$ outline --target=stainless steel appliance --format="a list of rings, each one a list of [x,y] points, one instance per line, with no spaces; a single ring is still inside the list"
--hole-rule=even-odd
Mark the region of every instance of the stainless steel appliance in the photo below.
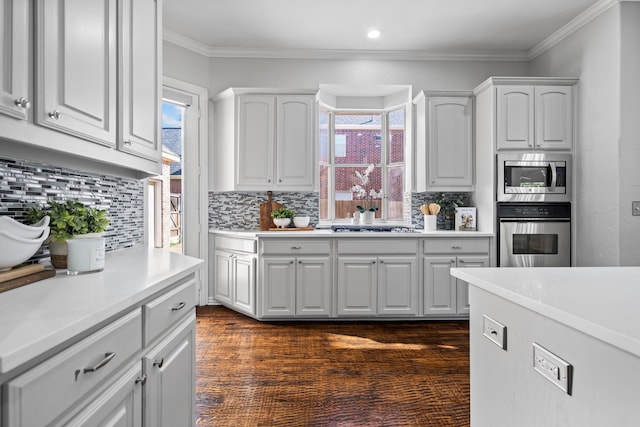
[[[527,153],[502,153],[497,155],[497,202],[504,202],[509,201],[518,202],[571,202],[571,168],[572,158],[571,154],[543,152],[545,153],[529,152]]]
[[[497,203],[498,234],[498,267],[571,267],[571,203]]]

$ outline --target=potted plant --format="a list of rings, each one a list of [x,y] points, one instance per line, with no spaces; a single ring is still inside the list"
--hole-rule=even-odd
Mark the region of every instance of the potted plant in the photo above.
[[[271,216],[273,219],[275,225],[279,228],[284,228],[288,226],[291,222],[295,214],[294,211],[287,208],[280,208],[271,212]]]
[[[374,200],[380,200],[383,196],[382,189],[376,191],[372,186],[370,179],[370,174],[375,170],[375,164],[370,164],[363,172],[355,171],[355,174],[358,182],[352,186],[351,191],[355,194],[355,198],[363,200],[362,205],[357,205],[356,208],[360,214],[360,223],[367,224],[373,223],[375,212],[379,209],[377,205],[373,204]]]
[[[106,216],[106,211],[87,206],[76,200],[68,200],[64,202],[57,202],[49,199],[45,208],[31,208],[27,213],[28,220],[32,223],[36,223],[46,215],[50,216],[50,234],[48,240],[52,265],[57,268],[67,268],[67,255],[66,240],[82,235],[91,235],[96,236],[104,232],[110,222]]]
[[[454,218],[457,207],[465,204],[466,196],[467,195],[459,193],[455,194],[438,193],[433,202],[438,204],[441,208],[440,212],[444,221],[444,230],[452,230],[454,225]]]

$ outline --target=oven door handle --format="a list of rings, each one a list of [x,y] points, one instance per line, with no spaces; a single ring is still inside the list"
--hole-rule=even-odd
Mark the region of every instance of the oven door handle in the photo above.
[[[570,222],[570,218],[499,218],[499,222]]]
[[[551,192],[555,192],[557,183],[557,175],[556,164],[553,162],[549,162],[549,166],[551,169],[551,174],[552,178],[551,182],[550,189]]]

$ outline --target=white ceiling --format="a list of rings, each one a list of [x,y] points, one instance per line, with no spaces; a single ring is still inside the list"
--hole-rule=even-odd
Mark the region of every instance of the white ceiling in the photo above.
[[[165,39],[211,56],[286,56],[297,57],[370,54],[429,56],[437,55],[526,57],[535,48],[572,20],[597,3],[610,2],[612,0],[163,0]],[[372,27],[383,32],[378,40],[367,40],[366,33]]]

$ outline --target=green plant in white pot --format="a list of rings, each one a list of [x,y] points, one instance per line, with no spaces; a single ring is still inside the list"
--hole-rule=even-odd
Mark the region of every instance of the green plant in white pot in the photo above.
[[[295,215],[294,211],[286,208],[280,208],[272,211],[271,216],[277,228],[284,228],[288,226],[292,220]]]
[[[87,206],[76,200],[68,200],[64,202],[57,202],[53,200],[49,200],[46,207],[42,208],[32,208],[27,213],[28,220],[32,223],[36,223],[47,214],[50,218],[50,226],[49,246],[52,265],[57,268],[66,268],[67,260],[67,254],[66,241],[76,236],[97,233],[103,233],[110,223],[106,215],[106,211]]]

